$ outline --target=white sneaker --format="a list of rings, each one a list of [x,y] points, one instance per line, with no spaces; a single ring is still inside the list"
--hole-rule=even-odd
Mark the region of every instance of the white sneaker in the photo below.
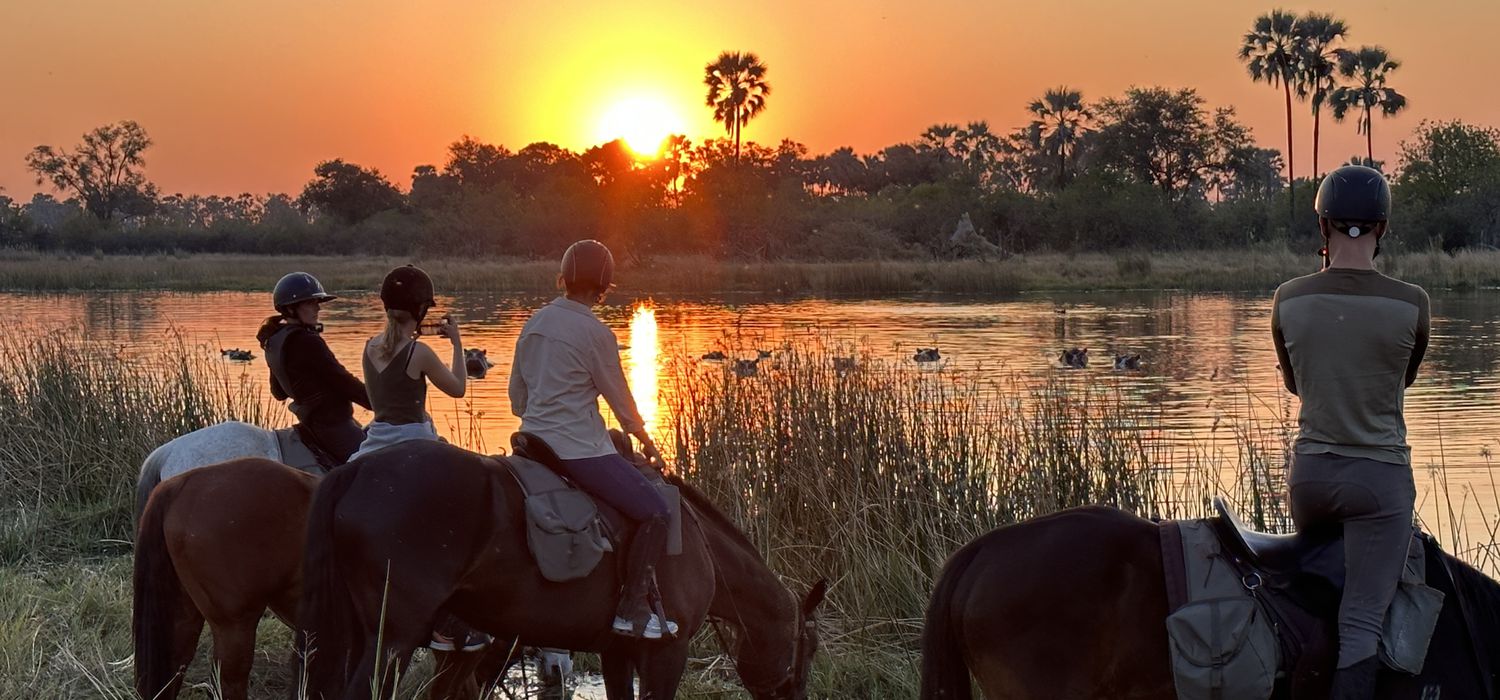
[[[663,628],[660,618],[653,612],[649,617],[644,629],[640,636],[646,639],[657,640],[663,638]],[[634,626],[630,621],[617,616],[612,625],[613,631],[619,634],[634,636]],[[668,620],[666,624],[666,633],[673,636],[677,634],[679,627],[675,622]]]

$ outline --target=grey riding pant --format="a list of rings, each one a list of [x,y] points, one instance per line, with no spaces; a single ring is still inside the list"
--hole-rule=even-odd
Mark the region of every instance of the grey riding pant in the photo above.
[[[1348,667],[1375,654],[1384,618],[1394,596],[1412,536],[1415,487],[1410,466],[1330,454],[1296,454],[1289,475],[1291,513],[1299,530],[1342,523],[1346,563],[1346,581],[1338,614],[1339,648],[1338,667]]]

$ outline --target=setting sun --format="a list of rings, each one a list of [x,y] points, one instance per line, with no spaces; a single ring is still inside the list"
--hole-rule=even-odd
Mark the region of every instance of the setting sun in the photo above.
[[[633,97],[616,102],[602,116],[599,122],[598,133],[600,141],[623,139],[632,150],[641,155],[655,155],[668,135],[684,132],[684,120],[661,100],[647,97]]]

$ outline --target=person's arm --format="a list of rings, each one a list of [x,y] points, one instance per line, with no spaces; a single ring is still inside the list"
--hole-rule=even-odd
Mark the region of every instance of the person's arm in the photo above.
[[[443,364],[434,350],[424,344],[418,343],[413,361],[417,366],[421,374],[426,376],[440,391],[453,398],[462,398],[466,392],[466,374],[462,346],[455,339],[453,347],[454,352],[453,365],[451,369]]]
[[[513,416],[523,417],[526,410],[528,399],[528,391],[520,370],[522,360],[524,336],[517,341],[512,361],[508,385],[508,395]]]
[[[1274,347],[1278,360],[1278,368],[1281,373],[1284,384],[1288,391],[1294,395],[1298,394],[1296,383],[1289,354],[1286,347],[1280,319],[1279,290],[1277,295],[1273,296],[1273,308],[1271,322]]]
[[[1416,379],[1420,365],[1423,360],[1429,343],[1430,333],[1430,299],[1424,290],[1419,301],[1419,314],[1414,345],[1406,373],[1405,386],[1410,387]]]
[[[270,390],[273,397],[279,401],[283,401],[290,397],[289,395],[279,382],[274,373],[270,373]]]
[[[296,347],[288,350],[294,353],[305,377],[312,377],[332,394],[370,410],[372,409],[364,383],[347,371],[334,355],[321,337],[312,333],[298,333],[295,337]],[[295,340],[288,338],[288,345]]]
[[[618,343],[612,332],[606,331],[598,336],[593,344],[593,366],[589,368],[595,384],[618,419],[623,430],[641,442],[643,454],[653,462],[659,462],[661,457],[653,439],[647,431],[627,381],[620,361]]]

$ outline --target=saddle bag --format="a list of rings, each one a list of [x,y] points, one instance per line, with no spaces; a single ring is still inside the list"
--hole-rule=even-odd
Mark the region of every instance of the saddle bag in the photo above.
[[[610,546],[599,522],[597,506],[586,494],[569,486],[546,466],[527,459],[515,456],[508,458],[512,472],[526,494],[525,502],[528,544],[544,579],[562,583],[590,575]]]
[[[1280,649],[1276,631],[1257,593],[1258,581],[1246,582],[1222,554],[1218,538],[1209,525],[1198,520],[1162,523],[1162,548],[1168,583],[1170,613],[1166,621],[1177,700],[1266,700],[1272,696],[1278,668]]]

